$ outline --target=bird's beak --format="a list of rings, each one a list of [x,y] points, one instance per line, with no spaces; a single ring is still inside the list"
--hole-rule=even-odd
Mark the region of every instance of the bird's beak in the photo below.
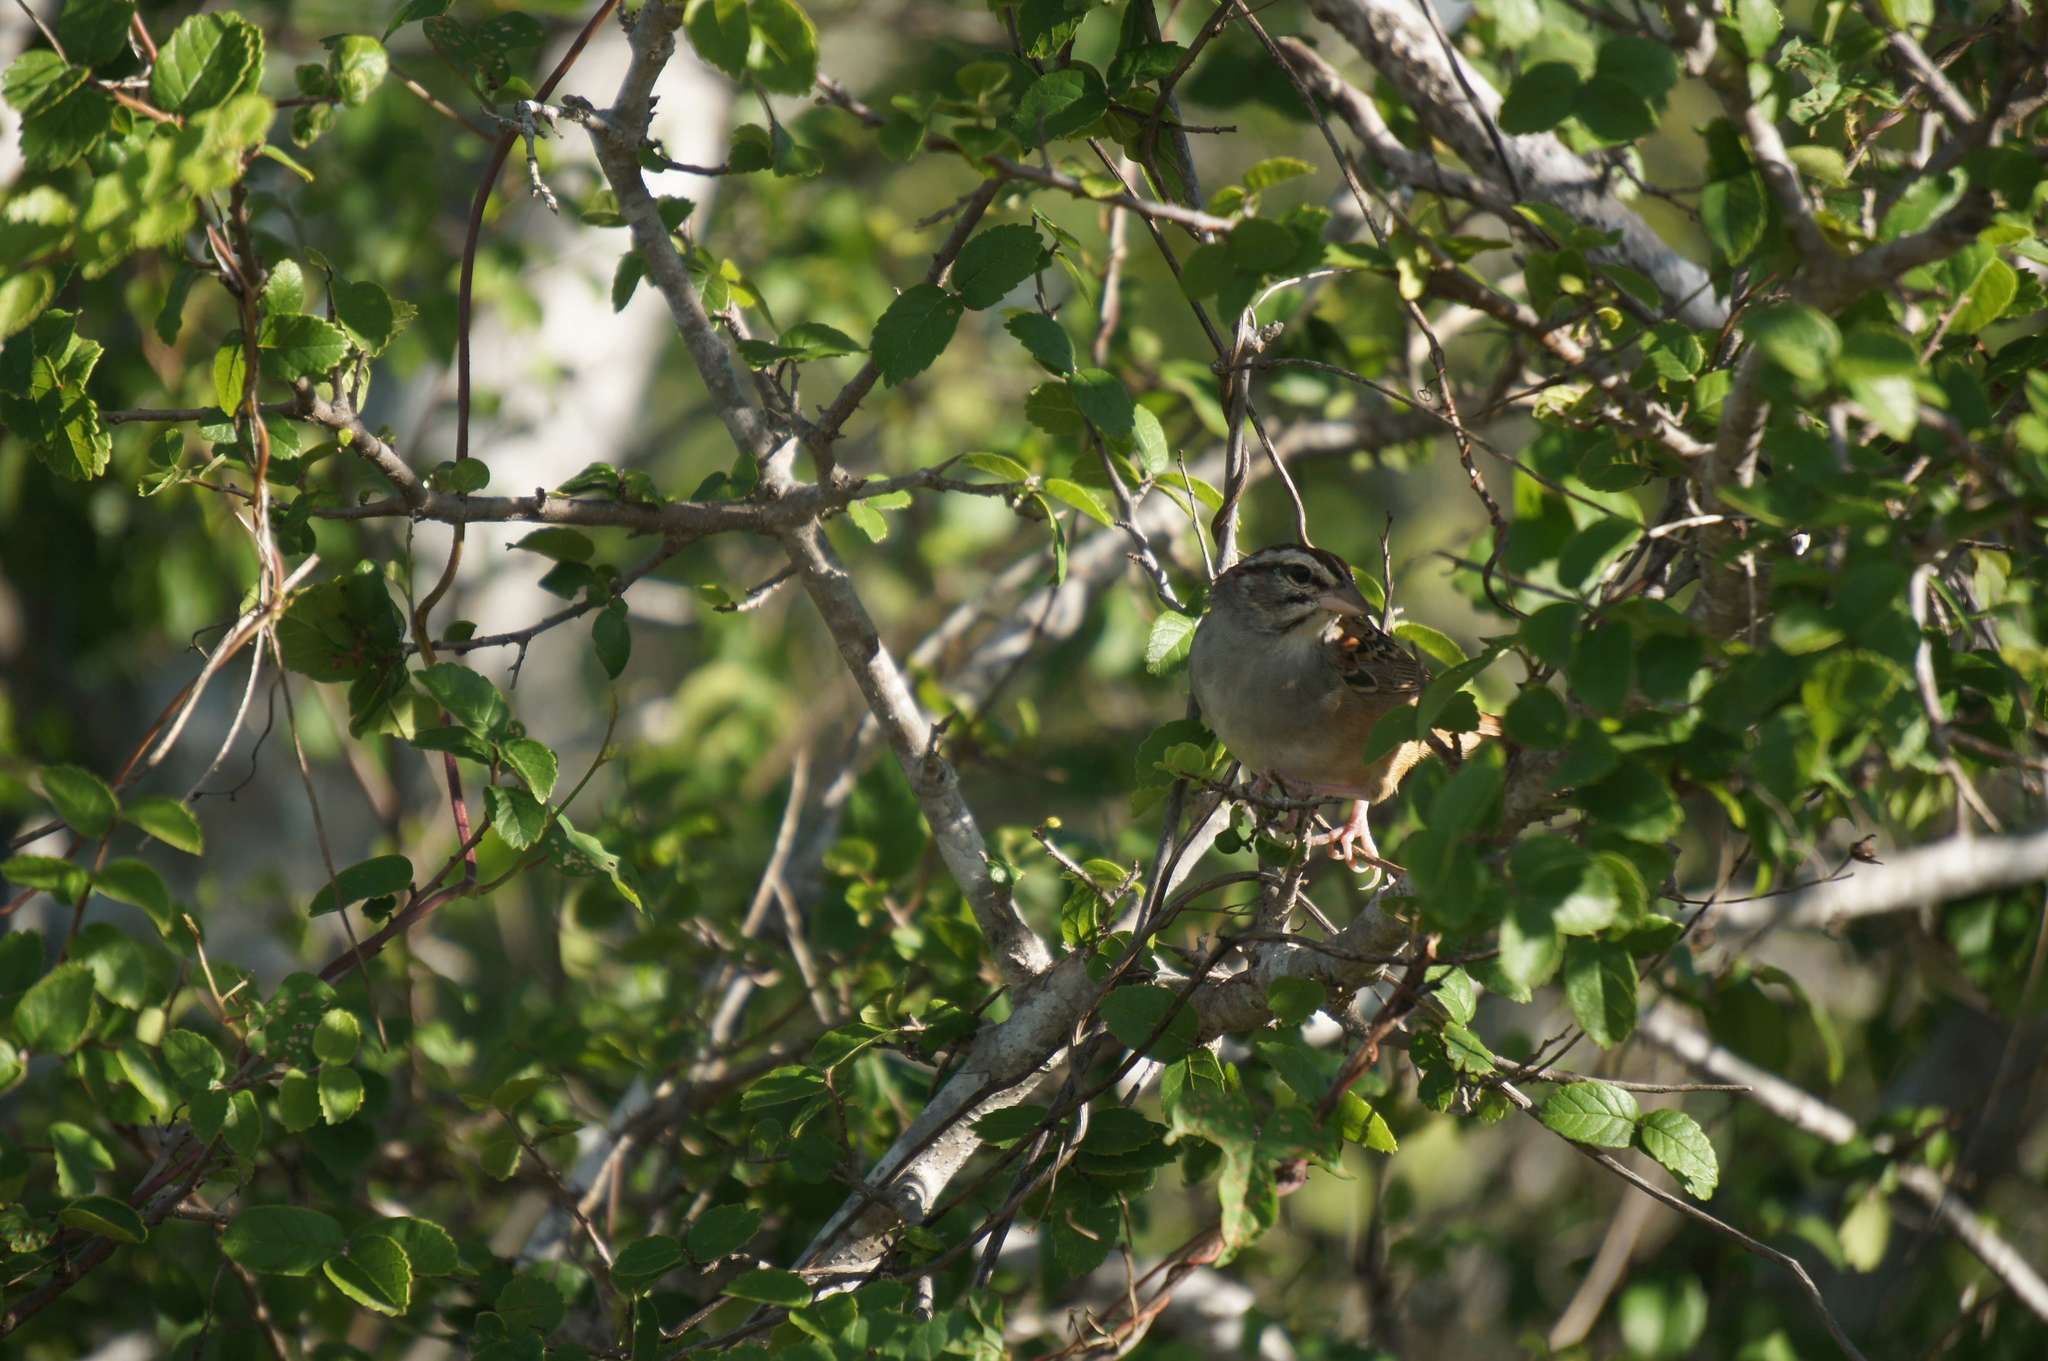
[[[1319,598],[1318,603],[1321,607],[1340,616],[1367,618],[1372,616],[1371,608],[1353,582],[1346,582],[1342,586],[1332,589]]]

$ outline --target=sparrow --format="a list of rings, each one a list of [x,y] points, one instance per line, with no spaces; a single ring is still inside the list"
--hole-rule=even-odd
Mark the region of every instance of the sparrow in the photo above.
[[[1378,626],[1346,563],[1335,554],[1303,544],[1281,544],[1250,554],[1214,580],[1210,608],[1197,628],[1189,659],[1194,700],[1205,722],[1249,773],[1298,793],[1353,800],[1349,817],[1330,839],[1331,854],[1357,869],[1368,865],[1399,873],[1401,868],[1379,856],[1368,825],[1368,807],[1391,796],[1409,770],[1431,750],[1429,741],[1406,741],[1368,765],[1363,759],[1368,737],[1381,717],[1397,707],[1416,703],[1430,678],[1430,671]],[[1462,752],[1501,732],[1498,718],[1483,714],[1477,733],[1436,733],[1441,740]]]

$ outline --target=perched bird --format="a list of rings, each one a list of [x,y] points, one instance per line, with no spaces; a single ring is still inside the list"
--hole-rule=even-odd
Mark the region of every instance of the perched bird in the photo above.
[[[1369,805],[1385,800],[1430,748],[1423,740],[1404,742],[1368,766],[1363,759],[1368,737],[1383,714],[1418,699],[1431,673],[1378,627],[1344,560],[1326,550],[1288,543],[1253,552],[1215,580],[1210,610],[1199,624],[1189,657],[1193,691],[1203,719],[1248,771],[1296,793],[1352,798],[1352,814],[1331,840],[1332,854],[1357,868],[1364,864],[1399,870],[1379,856],[1367,823]],[[1499,735],[1499,721],[1484,715],[1478,733],[1438,736],[1468,752],[1481,737]]]

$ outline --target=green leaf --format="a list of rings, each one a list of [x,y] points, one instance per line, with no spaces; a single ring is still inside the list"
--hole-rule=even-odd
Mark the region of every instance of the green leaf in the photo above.
[[[1632,1143],[1640,1109],[1634,1097],[1627,1091],[1602,1082],[1591,1081],[1566,1084],[1555,1088],[1546,1100],[1540,1112],[1541,1121],[1554,1131],[1575,1142],[1606,1148],[1626,1148]]]
[[[335,87],[344,105],[354,107],[364,104],[382,83],[389,71],[389,58],[383,44],[374,37],[356,34],[332,40],[328,65]]]
[[[545,799],[550,796],[558,778],[559,764],[556,754],[544,744],[533,738],[513,738],[502,745],[502,753],[506,763],[527,785],[536,798]]]
[[[2018,293],[2018,276],[2015,270],[2003,260],[1992,257],[1964,293],[1948,330],[1950,336],[1967,336],[1976,334],[2002,317]]]
[[[1018,139],[1029,147],[1080,133],[1108,111],[1108,92],[1100,75],[1089,65],[1078,63],[1037,76],[1021,95],[1009,126]]]
[[[22,54],[8,68],[0,88],[4,93],[5,101],[25,117],[41,113],[56,106],[85,84],[92,74],[86,66],[70,65],[54,51],[39,49]]]
[[[26,1048],[44,1053],[69,1053],[84,1039],[91,1016],[95,987],[95,972],[84,963],[75,961],[58,965],[25,992],[13,1010],[13,1032]]]
[[[1198,622],[1190,616],[1168,609],[1154,620],[1148,635],[1144,657],[1145,670],[1151,675],[1161,675],[1173,671],[1185,662],[1191,650]]]
[[[134,1037],[122,1041],[116,1053],[119,1068],[127,1081],[160,1118],[169,1116],[178,1103],[168,1080],[156,1060],[155,1051]]]
[[[21,331],[46,309],[56,294],[56,278],[48,269],[37,269],[19,273],[0,281],[0,342]]]
[[[1323,985],[1313,980],[1280,975],[1268,983],[1266,991],[1267,1002],[1274,1019],[1281,1024],[1288,1026],[1298,1025],[1305,1021],[1323,1005],[1326,999],[1326,990]]]
[[[485,677],[457,663],[438,663],[418,673],[416,677],[422,687],[454,720],[480,737],[494,739],[502,734],[510,722],[510,707],[502,693]]]
[[[1711,1199],[1718,1185],[1719,1173],[1717,1154],[1704,1131],[1692,1117],[1677,1109],[1655,1109],[1643,1115],[1636,1133],[1643,1150],[1679,1178],[1689,1195],[1702,1200]]]
[[[686,1242],[690,1256],[700,1264],[710,1265],[741,1249],[751,1240],[760,1227],[763,1217],[760,1212],[746,1205],[735,1204],[710,1207],[689,1227]]]
[[[1589,131],[1606,143],[1622,143],[1646,136],[1656,130],[1656,115],[1649,101],[1632,85],[1607,74],[1597,74],[1580,87],[1573,101],[1572,111]]]
[[[1031,477],[1029,469],[1014,459],[1004,455],[984,452],[966,454],[962,460],[968,466],[987,473],[1005,482],[1025,482]]]
[[[770,1268],[761,1268],[742,1273],[726,1285],[723,1293],[730,1298],[796,1309],[811,1302],[812,1291],[802,1277],[793,1272]]]
[[[354,1059],[360,1044],[361,1026],[354,1014],[343,1008],[331,1008],[321,1017],[313,1037],[313,1053],[324,1063],[346,1063]]]
[[[1544,62],[1528,67],[1516,78],[1501,106],[1498,120],[1501,130],[1513,134],[1527,134],[1548,131],[1572,114],[1582,82],[1576,69],[1562,62]]]
[[[89,839],[98,839],[110,830],[119,812],[118,802],[107,784],[93,773],[77,766],[62,765],[43,768],[40,774],[44,794],[59,816],[72,830]]]
[[[113,1171],[115,1164],[112,1154],[91,1132],[72,1122],[58,1121],[48,1125],[46,1131],[51,1143],[56,1163],[59,1193],[68,1198],[90,1194],[94,1189],[99,1173]]]
[[[595,653],[608,678],[615,681],[623,672],[631,656],[632,637],[623,600],[614,597],[594,618],[592,630],[592,642]]]
[[[558,1327],[566,1316],[567,1306],[560,1290],[548,1279],[532,1271],[523,1271],[510,1279],[497,1295],[494,1305],[496,1311],[508,1325],[531,1329],[544,1335]]]
[[[685,1258],[681,1244],[667,1234],[638,1239],[619,1251],[611,1266],[611,1278],[617,1287],[629,1294],[641,1294],[664,1274],[683,1264]]]
[[[1775,0],[1735,0],[1734,9],[1737,25],[1745,48],[1751,57],[1760,59],[1766,56],[1782,31],[1783,23],[1779,7]]]
[[[1060,501],[1076,509],[1105,527],[1113,527],[1115,520],[1110,511],[1091,490],[1067,479],[1051,478],[1044,482],[1045,491]]]
[[[276,1112],[281,1123],[288,1132],[300,1133],[319,1124],[321,1113],[317,1078],[299,1068],[289,1068],[282,1075],[278,1084]]]
[[[372,281],[352,281],[337,278],[330,283],[329,292],[337,320],[357,346],[372,357],[379,355],[415,316],[417,310],[412,303],[392,298],[383,287]]]
[[[741,1109],[750,1112],[809,1100],[825,1091],[825,1081],[821,1074],[803,1065],[782,1065],[765,1074],[748,1087],[741,1097]]]
[[[234,1217],[222,1235],[221,1248],[233,1261],[256,1273],[292,1276],[306,1276],[342,1248],[346,1240],[340,1223],[320,1211],[289,1205],[268,1205],[246,1208]]]
[[[1631,35],[1611,37],[1602,43],[1596,62],[1596,79],[1609,78],[1632,90],[1644,100],[1660,105],[1677,82],[1680,72],[1678,57],[1668,43]]]
[[[268,375],[288,381],[324,376],[340,364],[348,352],[348,337],[340,328],[318,317],[304,314],[275,314],[265,318],[260,333],[260,347],[264,353]]]
[[[594,545],[588,536],[580,531],[562,526],[547,526],[529,532],[511,545],[514,548],[534,552],[556,562],[588,562],[594,554]]]
[[[165,1033],[161,1045],[161,1053],[174,1081],[182,1092],[189,1096],[209,1089],[224,1079],[227,1071],[225,1060],[211,1040],[195,1031],[180,1028]]]
[[[903,292],[877,320],[871,344],[871,355],[887,387],[899,384],[928,369],[951,340],[964,308],[960,298],[936,286],[922,282]]]
[[[119,858],[109,862],[92,878],[96,891],[113,900],[141,908],[161,933],[169,936],[176,924],[176,912],[167,886],[154,868],[139,859]]]
[[[88,1195],[70,1202],[59,1213],[59,1219],[65,1226],[128,1244],[141,1244],[147,1240],[149,1229],[138,1213],[123,1201],[105,1195]]]
[[[485,791],[487,808],[492,820],[492,828],[506,845],[517,851],[526,851],[538,843],[546,830],[548,808],[525,790],[498,786],[488,786]]]
[[[1627,949],[1615,943],[1575,937],[1565,943],[1564,988],[1574,1016],[1587,1035],[1603,1048],[1611,1048],[1628,1039],[1637,1021],[1637,975]]]
[[[1634,686],[1635,642],[1629,626],[1621,620],[1611,620],[1597,625],[1576,640],[1567,673],[1573,696],[1601,713],[1619,713],[1625,706]]]
[[[1193,1007],[1181,1005],[1174,989],[1154,984],[1120,986],[1103,999],[1099,1010],[1107,1028],[1122,1044],[1160,1062],[1170,1062],[1186,1052],[1199,1036],[1199,1022]]]
[[[202,13],[185,18],[161,47],[150,77],[151,102],[166,113],[183,114],[217,106],[245,88],[252,88],[260,76],[265,44],[261,32],[246,20],[234,14]]]
[[[790,0],[749,0],[748,13],[753,39],[747,67],[763,87],[771,92],[792,95],[807,95],[816,83],[818,64],[817,30],[804,10]]]
[[[857,500],[847,504],[848,517],[866,536],[872,542],[880,542],[888,536],[888,525],[882,515],[864,500]]]
[[[1772,363],[1803,382],[1818,383],[1826,380],[1842,347],[1841,336],[1833,321],[1819,310],[1801,304],[1787,303],[1762,306],[1744,314],[1740,325],[1744,333]]]
[[[381,895],[402,892],[410,888],[414,871],[412,863],[405,855],[390,854],[371,858],[340,870],[332,882],[318,890],[310,905],[309,916],[315,917],[331,913],[356,902]]]
[[[1395,625],[1394,636],[1400,640],[1412,643],[1435,661],[1447,667],[1461,666],[1468,660],[1460,646],[1446,634],[1429,626],[1411,620],[1403,620]]]
[[[735,78],[745,73],[752,36],[746,0],[690,0],[684,15],[684,28],[697,55],[708,64]]]
[[[1087,420],[1105,435],[1117,440],[1129,439],[1135,434],[1135,405],[1128,390],[1120,378],[1104,370],[1084,367],[1067,379],[1077,408]]]
[[[1313,173],[1313,166],[1307,161],[1291,156],[1264,158],[1245,171],[1241,181],[1247,191],[1255,193],[1292,179]]]
[[[352,1117],[361,1107],[364,1096],[364,1087],[360,1076],[351,1066],[328,1064],[321,1067],[318,1077],[318,1096],[322,1119],[329,1125],[341,1124]]]
[[[83,867],[56,857],[33,855],[20,855],[0,863],[0,875],[18,887],[39,889],[64,900],[74,900],[90,887],[90,877]]]
[[[1772,211],[1767,189],[1759,173],[1751,172],[1714,180],[1703,188],[1700,200],[1701,221],[1708,237],[1722,258],[1731,264],[1742,264],[1761,244],[1769,227]]]
[[[1551,914],[1543,905],[1525,898],[1517,900],[1500,926],[1498,967],[1508,983],[1519,988],[1532,989],[1546,983],[1562,961],[1562,943]]]
[[[410,1305],[413,1273],[407,1253],[397,1240],[376,1232],[362,1233],[350,1241],[345,1252],[322,1263],[324,1273],[342,1294],[374,1312],[395,1316],[404,1313]]]
[[[1469,1075],[1485,1075],[1495,1071],[1496,1065],[1490,1050],[1478,1036],[1465,1025],[1452,1022],[1444,1025],[1441,1032],[1445,1052],[1454,1068]]]
[[[1287,269],[1298,253],[1298,244],[1293,232],[1282,223],[1269,218],[1252,217],[1240,222],[1231,230],[1227,244],[1228,257],[1235,270],[1251,275],[1279,273]]]
[[[978,310],[989,308],[1037,272],[1051,257],[1035,230],[1027,224],[1007,224],[983,230],[963,247],[952,269],[949,282],[967,308]]]
[[[806,361],[862,353],[866,348],[844,333],[831,326],[815,322],[805,322],[793,326],[778,338],[778,345],[793,352],[796,358]]]
[[[356,1239],[371,1233],[388,1238],[403,1248],[414,1276],[446,1275],[455,1272],[460,1264],[457,1246],[447,1230],[432,1221],[409,1216],[396,1216],[375,1221],[358,1230]]]

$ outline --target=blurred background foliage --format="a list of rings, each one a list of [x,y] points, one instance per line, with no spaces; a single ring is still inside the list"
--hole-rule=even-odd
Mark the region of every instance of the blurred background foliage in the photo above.
[[[627,863],[624,878],[540,866],[454,904],[330,997],[304,1005],[361,1017],[360,1114],[299,1124],[285,1093],[207,1185],[206,1205],[316,1204],[353,1229],[405,1215],[446,1227],[448,1264],[413,1242],[405,1309],[320,1274],[228,1274],[210,1211],[158,1225],[26,1324],[12,1345],[39,1360],[130,1354],[265,1356],[671,1355],[647,1334],[715,1301],[717,1271],[666,1276],[617,1336],[589,1324],[610,1299],[574,1228],[554,1260],[523,1258],[587,1137],[621,1102],[702,1059],[713,1015],[743,973],[757,981],[729,1072],[633,1125],[640,1153],[599,1212],[619,1244],[663,1233],[708,1261],[790,1260],[929,1095],[935,1065],[986,1009],[1005,1015],[967,907],[929,844],[915,798],[887,759],[847,762],[860,707],[831,638],[786,587],[741,614],[715,608],[774,576],[773,542],[730,534],[684,545],[627,596],[632,658],[615,679],[588,619],[466,657],[560,757],[579,826]],[[1974,746],[1959,754],[2010,828],[2038,827],[2045,440],[2037,172],[1997,207],[2014,287],[1977,334],[1942,355],[1974,370],[1985,416],[1972,422],[1924,355],[1911,399],[1949,414],[1889,440],[1859,408],[1847,450],[1829,445],[1824,415],[1847,399],[1778,361],[1765,483],[1742,505],[1773,568],[1753,648],[1643,611],[1616,662],[1566,619],[1562,651],[1488,605],[1476,566],[1493,550],[1453,440],[1443,433],[1314,448],[1294,464],[1317,542],[1375,573],[1390,520],[1393,587],[1403,611],[1476,656],[1494,638],[1522,646],[1474,683],[1484,707],[1560,674],[1577,738],[1599,729],[1651,774],[1592,805],[1588,842],[1662,870],[1644,914],[1675,922],[1709,895],[1802,882],[1877,834],[1882,852],[1949,835],[1966,816],[1935,756],[1909,673],[1922,632],[1902,603],[1910,566],[1923,560],[1975,588],[1951,601],[1943,696]],[[2034,1258],[2048,1245],[2039,883],[1874,918],[1835,934],[1700,932],[1646,970],[1727,1046],[1858,1122],[1840,1148],[1733,1094],[1644,1098],[1684,1105],[1717,1151],[1720,1216],[1797,1256],[1872,1358],[2041,1356],[2048,1330],[1919,1210],[1890,1199],[1899,1162],[1955,1169],[1977,1208]],[[1398,1154],[1349,1145],[1280,1203],[1273,1230],[1243,1248],[1214,1292],[1220,1320],[1176,1319],[1138,1354],[1434,1358],[1515,1355],[1789,1361],[1835,1354],[1816,1317],[1775,1267],[1658,1207],[1471,1088],[1446,1112],[1401,1059],[1366,1077]],[[95,1039],[68,1060],[41,1053],[4,1079],[0,1195],[11,1307],[46,1278],[59,1208],[150,1172],[169,1108],[122,1066],[123,1041],[208,1033],[233,1053],[207,987],[230,997],[247,971],[244,1023],[291,1013],[288,974],[319,968],[348,942],[308,901],[327,884],[280,697],[266,671],[247,738],[200,787],[204,858],[146,853],[209,948],[210,985],[189,932],[91,898],[79,922],[50,897],[10,889],[12,937],[133,968],[132,1004],[98,1004]],[[1161,609],[1139,572],[1083,595],[1085,614],[1015,663],[992,693],[955,690],[961,662],[1053,571],[1046,524],[997,497],[919,494],[874,537],[845,516],[829,523],[885,640],[901,656],[960,610],[986,616],[913,667],[1025,917],[1052,938],[1075,887],[1031,837],[1055,817],[1074,858],[1146,861],[1160,834],[1133,757],[1160,724],[1182,716],[1184,676],[1150,674],[1146,638]],[[76,765],[112,777],[253,595],[258,565],[230,498],[164,471],[160,421],[110,424],[111,460],[92,480],[60,477],[18,431],[0,435],[0,817],[14,832],[48,819],[39,771]],[[340,33],[385,33],[391,76],[306,145],[271,134],[313,177],[260,159],[247,174],[257,253],[371,281],[418,310],[371,367],[365,415],[424,474],[447,456],[463,224],[488,146],[478,96],[414,21],[447,7],[260,0],[231,7],[264,34],[264,93],[292,98],[291,72]],[[689,88],[706,125],[780,123],[823,173],[697,179],[690,237],[761,336],[817,322],[866,338],[900,291],[920,279],[980,175],[959,156],[904,160],[829,100]],[[1657,516],[1678,465],[1570,412],[1531,411],[1548,380],[1522,337],[1473,325],[1449,342],[1460,399],[1531,382],[1520,403],[1468,417],[1521,473],[1481,461],[1515,527],[1500,561],[1509,600],[1591,599],[1622,546],[1580,538],[1612,515]],[[561,201],[561,226],[526,191],[517,150],[483,215],[474,325],[527,357],[475,397],[472,449],[490,464],[508,390],[574,409],[541,280],[582,262],[576,283],[603,297],[627,246],[612,200],[574,128],[538,144],[539,173]],[[1072,435],[1034,425],[1026,399],[1045,375],[1005,330],[1005,309],[974,310],[916,380],[875,388],[837,446],[841,465],[863,476],[911,472],[974,450],[1100,487]],[[213,405],[215,352],[241,323],[230,293],[184,267],[198,238],[65,278],[57,304],[103,347],[90,394],[104,413]],[[341,864],[403,854],[422,871],[454,847],[440,762],[395,732],[349,737],[341,684],[296,683],[297,725]],[[1253,165],[1298,156],[1315,170],[1263,191],[1258,210],[1352,209],[1291,83],[1241,24],[1208,45],[1179,89],[1204,187],[1240,184]],[[1677,76],[1644,136],[1559,131],[1680,254],[1713,263],[1718,295],[1793,275],[1775,209],[1768,242],[1731,258],[1700,217],[1701,186],[1723,172],[1705,131],[1725,110],[1707,81]],[[1008,6],[810,3],[821,69],[871,107],[957,88],[968,64],[1010,51]],[[1791,4],[1780,68],[1899,105],[1901,81],[1860,35],[1899,20],[1964,44],[1950,73],[1988,98],[2011,51],[2040,45],[2039,6]],[[1067,1311],[1124,1229],[1052,1218],[974,1292],[971,1254],[946,1268],[937,1331],[918,1345],[1043,1354],[1071,1341]],[[1109,364],[1192,463],[1227,430],[1213,356],[1141,224],[1129,221]],[[644,473],[667,500],[730,495],[734,448],[679,345],[603,444],[553,447],[519,471],[559,487],[591,462]],[[740,1090],[827,1029],[780,930],[743,926],[780,836],[813,853],[802,934],[841,1018],[890,1028],[880,1050],[836,1069],[840,1098],[799,1131]],[[1339,366],[1405,392],[1436,382],[1387,260],[1282,298],[1275,355]],[[1647,24],[1631,7],[1534,0],[1442,9],[1474,69],[1502,91],[1545,62],[1606,72],[1613,25]],[[1092,341],[1109,262],[1100,205],[1007,185],[990,217],[1058,229],[1062,264],[1015,304],[1057,311],[1078,351]],[[323,578],[365,562],[402,602],[440,570],[443,540],[404,519],[312,519]],[[482,631],[530,625],[579,591],[537,553],[473,553],[446,624],[508,582]],[[1274,430],[1320,421],[1377,431],[1402,413],[1327,369],[1275,368],[1261,376],[1260,408]],[[274,422],[273,479],[343,507],[386,490],[331,430]],[[1128,1206],[1131,1252],[1148,1261],[1214,1220],[1214,1163],[1167,1167]],[[1880,194],[1926,117],[1879,141],[1854,180],[1843,155],[1870,130],[1868,107],[1820,116],[1803,169],[1850,197]],[[1306,6],[1253,7],[1274,35],[1305,34],[1422,146],[1414,116]],[[1527,1057],[1573,1022],[1554,992],[1480,1009],[1492,1051]],[[1692,364],[1639,382],[1713,440],[1702,369],[1728,369],[1736,332],[1701,332]],[[227,729],[241,676],[216,687],[153,792],[181,791]],[[1443,807],[1448,772],[1431,764],[1377,821],[1398,858]],[[1596,1323],[1558,1341],[1559,1315],[1624,1224],[1625,1267]],[[515,48],[512,71],[530,87],[590,6],[525,0],[545,43]],[[1066,58],[1106,69],[1129,6],[1082,4]],[[1683,1080],[1657,1050],[1584,1046],[1575,1062],[1607,1076]],[[1618,286],[1579,259],[1540,307],[1616,311]],[[1962,308],[1940,266],[1854,306]],[[1510,234],[1430,195],[1404,197],[1431,237]],[[1293,510],[1270,480],[1245,505],[1247,543],[1292,537]],[[814,415],[865,362],[862,354],[806,362],[797,391]],[[1158,540],[1188,594],[1203,589],[1200,532],[1184,523]],[[1519,298],[1543,267],[1518,245],[1474,267]],[[759,1228],[698,1254],[706,1211],[751,1206]],[[648,550],[621,530],[592,530],[590,563],[628,569]],[[1348,876],[1318,870],[1315,893],[1342,920],[1365,900]],[[1,956],[0,1005],[16,1006],[46,963]],[[1880,682],[1816,666],[1853,647],[1893,658]],[[189,13],[218,8],[144,0],[136,9],[161,42]],[[1243,1060],[1260,1101],[1299,1104],[1277,1068]],[[524,857],[494,831],[477,848],[485,882]],[[10,165],[9,199],[82,174]],[[1474,930],[1506,911],[1511,876],[1489,874]],[[1168,38],[1190,41],[1208,8],[1162,7]],[[181,423],[188,473],[215,455],[212,437]],[[795,770],[809,781],[810,812],[786,828]],[[479,25],[513,8],[464,0],[448,10]],[[959,1219],[992,1211],[1008,1182],[982,1185]],[[1117,532],[1062,510],[1075,545]],[[817,812],[824,784],[847,782],[843,819]],[[739,1325],[752,1308],[728,1299],[707,1334]],[[1644,343],[1598,315],[1594,344]],[[2012,136],[2038,166],[2038,114]],[[8,55],[41,41],[10,14]]]

